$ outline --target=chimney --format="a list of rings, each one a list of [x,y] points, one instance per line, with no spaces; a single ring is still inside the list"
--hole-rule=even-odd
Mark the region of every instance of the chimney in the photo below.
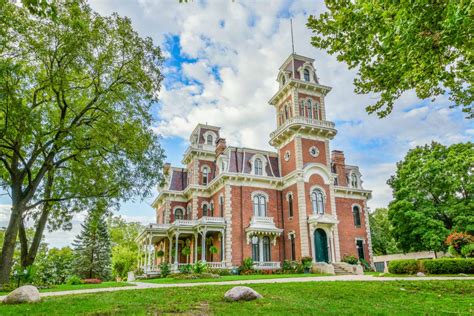
[[[332,152],[331,158],[333,169],[333,173],[334,171],[337,175],[337,185],[342,186],[347,186],[347,179],[345,173],[345,162],[344,151],[334,150]]]
[[[218,140],[216,142],[216,146],[215,150],[216,158],[218,157],[225,151],[226,147],[226,142],[225,138],[218,138]]]

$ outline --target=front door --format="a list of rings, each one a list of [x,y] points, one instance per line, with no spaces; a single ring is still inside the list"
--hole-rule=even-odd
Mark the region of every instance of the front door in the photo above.
[[[314,235],[315,245],[316,261],[319,262],[329,262],[328,258],[328,251],[327,236],[324,230],[319,228],[315,230]]]
[[[357,248],[358,252],[359,259],[364,260],[365,260],[364,249],[363,244],[363,240],[357,240],[356,243]]]

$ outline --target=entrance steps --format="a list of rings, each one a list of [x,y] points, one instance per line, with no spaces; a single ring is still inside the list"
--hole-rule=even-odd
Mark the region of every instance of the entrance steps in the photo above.
[[[334,267],[334,271],[336,275],[356,275],[361,273],[357,270],[359,269],[354,269],[354,267],[357,267],[346,263],[332,263],[333,267]]]

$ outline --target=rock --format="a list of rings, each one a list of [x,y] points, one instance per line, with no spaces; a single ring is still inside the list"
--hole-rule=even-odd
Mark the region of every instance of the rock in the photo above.
[[[127,281],[131,282],[136,280],[135,275],[133,271],[129,271],[127,277]]]
[[[425,277],[426,276],[423,272],[419,272],[415,275],[418,277]]]
[[[40,300],[40,296],[39,292],[37,288],[31,285],[26,285],[18,288],[13,291],[9,294],[7,296],[2,303],[9,304],[32,303],[41,301]]]
[[[251,288],[243,286],[236,286],[226,292],[224,296],[225,300],[232,301],[237,301],[241,300],[248,301],[262,298],[264,297]]]
[[[459,273],[458,276],[464,277],[468,277],[468,275],[463,273]]]

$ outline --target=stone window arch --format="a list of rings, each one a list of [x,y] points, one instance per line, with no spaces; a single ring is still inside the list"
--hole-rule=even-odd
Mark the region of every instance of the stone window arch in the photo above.
[[[217,136],[213,131],[207,131],[203,134],[204,140],[206,145],[213,146],[215,145],[215,143]]]

